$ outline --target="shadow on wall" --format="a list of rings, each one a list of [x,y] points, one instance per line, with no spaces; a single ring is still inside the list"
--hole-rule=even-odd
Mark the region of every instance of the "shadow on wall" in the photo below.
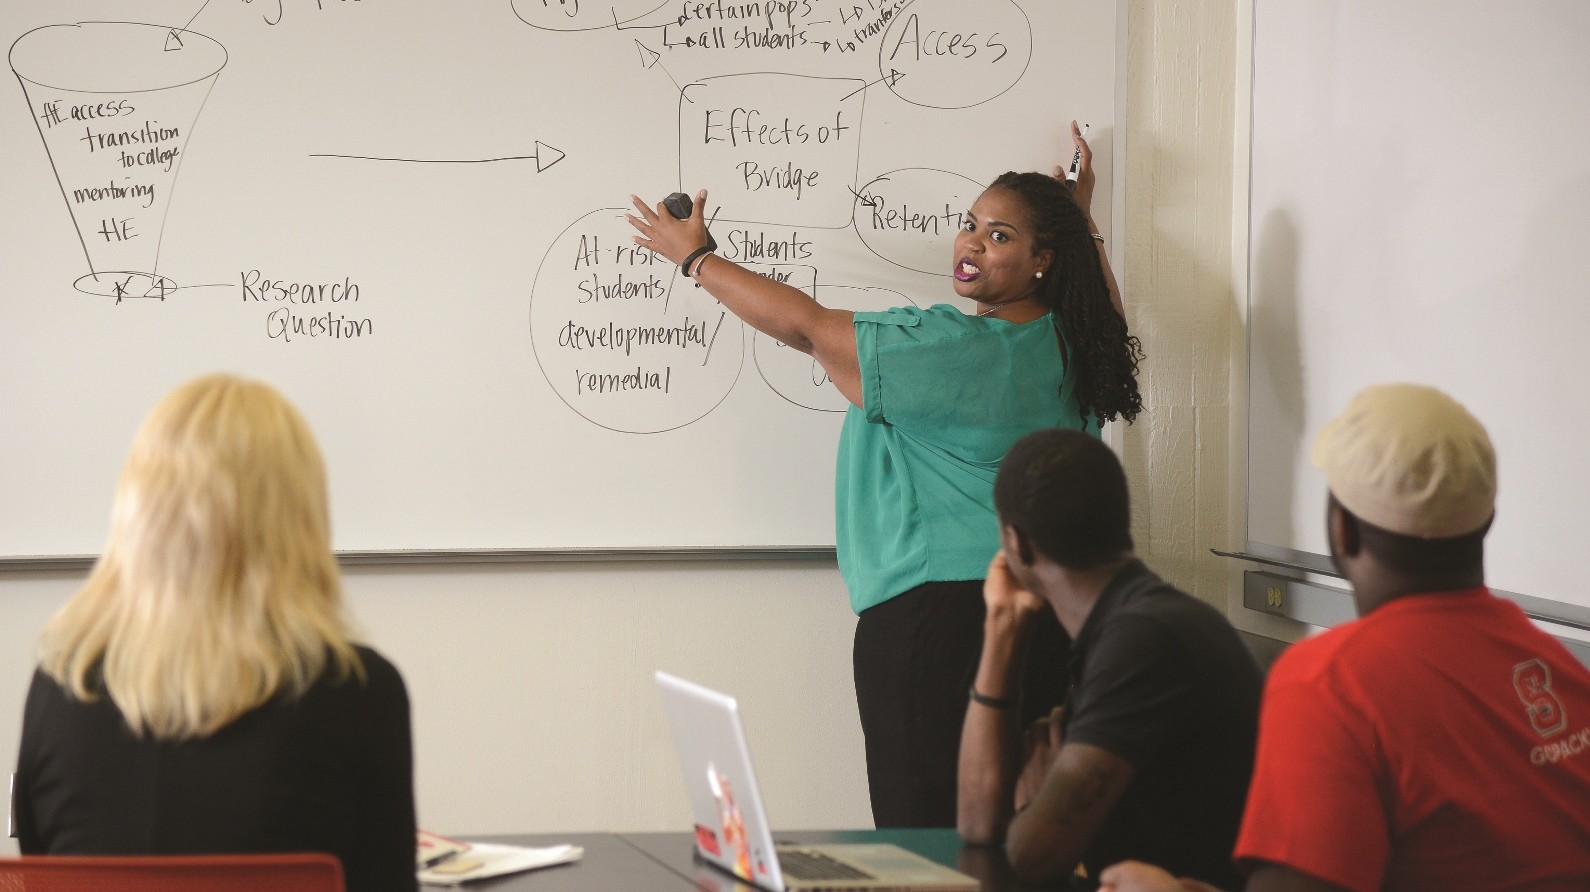
[[[1292,500],[1297,486],[1296,445],[1303,443],[1306,413],[1297,298],[1298,236],[1290,214],[1271,210],[1258,228],[1251,259],[1248,329],[1249,352],[1248,473],[1248,539],[1286,546],[1296,541]],[[1262,519],[1259,529],[1255,529],[1255,517]]]

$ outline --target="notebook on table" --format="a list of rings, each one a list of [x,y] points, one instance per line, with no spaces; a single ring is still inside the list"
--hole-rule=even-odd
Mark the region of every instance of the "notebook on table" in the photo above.
[[[774,844],[753,770],[735,698],[660,671],[655,674],[667,720],[674,738],[695,823],[695,847],[699,857],[721,869],[772,892],[803,892],[807,890],[885,888],[929,892],[972,892],[980,887],[976,880],[893,844]]]

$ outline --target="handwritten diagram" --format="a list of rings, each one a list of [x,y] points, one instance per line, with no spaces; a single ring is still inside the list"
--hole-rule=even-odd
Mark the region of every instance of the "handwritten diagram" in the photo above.
[[[82,518],[98,518],[135,414],[185,377],[224,368],[276,382],[303,408],[324,440],[345,548],[831,544],[833,447],[847,404],[808,355],[752,331],[666,261],[636,247],[623,216],[631,193],[649,200],[703,189],[719,254],[834,307],[863,311],[958,302],[949,281],[953,238],[982,185],[1006,169],[1046,169],[1059,159],[1069,118],[1091,121],[1102,158],[1114,110],[1114,0],[230,0],[8,0],[0,5],[0,44],[18,85],[0,96],[0,414],[31,435],[0,445],[0,554],[87,554],[103,540]],[[12,524],[3,504],[34,506]]]
[[[87,259],[89,272],[75,282],[79,291],[116,298],[164,298],[175,291],[176,282],[158,272],[162,231],[189,137],[228,55],[219,43],[199,33],[168,27],[126,22],[87,22],[38,28],[20,36],[10,48],[10,62],[24,90]]]
[[[708,190],[714,226],[751,225],[758,229],[733,228],[725,255],[760,273],[798,287],[831,307],[878,310],[911,303],[903,294],[859,288],[823,277],[822,248],[800,232],[847,230],[880,259],[915,272],[947,277],[950,249],[963,212],[983,188],[974,178],[946,171],[902,168],[862,181],[861,162],[869,87],[925,108],[952,109],[989,101],[1009,89],[1024,74],[1031,55],[1031,26],[1014,2],[972,5],[941,0],[834,7],[808,2],[681,4],[657,24],[650,3],[604,5],[515,0],[515,14],[528,25],[553,30],[657,31],[661,48],[737,60],[739,50],[777,48],[813,59],[856,52],[857,41],[876,43],[878,77],[841,77],[763,70],[706,75],[679,86],[677,129],[679,188]],[[809,357],[752,332],[645,252],[635,253],[620,210],[593,212],[567,230],[544,260],[533,293],[530,334],[540,367],[561,399],[584,418],[609,429],[648,433],[670,430],[695,421],[720,403],[738,378],[742,338],[750,336],[760,379],[789,403],[819,411],[843,411],[846,405]],[[661,65],[662,52],[635,38],[644,69]],[[880,292],[893,300],[876,307]]]

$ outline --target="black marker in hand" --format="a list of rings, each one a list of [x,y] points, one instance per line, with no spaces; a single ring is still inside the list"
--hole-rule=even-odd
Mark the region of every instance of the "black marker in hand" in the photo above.
[[[676,192],[667,196],[663,201],[670,214],[676,218],[682,220],[689,219],[693,212],[694,204],[693,199],[685,193]],[[709,230],[707,236],[707,247],[709,251],[715,251],[718,245]]]

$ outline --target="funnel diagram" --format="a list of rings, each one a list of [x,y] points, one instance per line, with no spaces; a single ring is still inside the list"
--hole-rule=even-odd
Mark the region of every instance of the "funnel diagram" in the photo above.
[[[107,297],[165,299],[177,284],[158,270],[163,225],[191,132],[217,76],[228,60],[226,50],[212,38],[179,28],[128,22],[86,22],[46,26],[24,33],[11,47],[8,61],[19,80],[84,251],[89,271],[73,283],[80,292]]]

